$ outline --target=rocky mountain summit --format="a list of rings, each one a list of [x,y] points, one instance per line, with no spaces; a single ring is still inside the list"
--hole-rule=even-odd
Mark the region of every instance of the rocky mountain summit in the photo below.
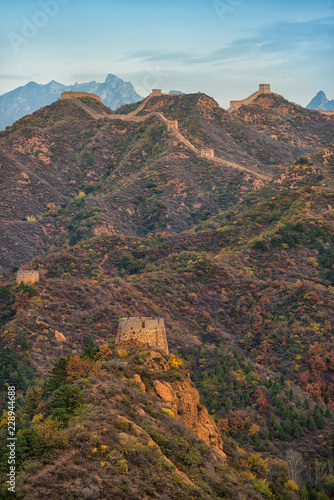
[[[326,95],[323,91],[319,91],[306,107],[307,109],[320,110],[330,111],[334,110],[334,99],[330,100],[328,99]]]

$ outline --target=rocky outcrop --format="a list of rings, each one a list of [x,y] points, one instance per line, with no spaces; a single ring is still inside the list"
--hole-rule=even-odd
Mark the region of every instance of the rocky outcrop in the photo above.
[[[166,407],[170,408],[174,414],[176,419],[182,422],[196,434],[218,454],[221,459],[226,460],[226,455],[223,450],[223,443],[218,431],[217,427],[214,421],[200,401],[199,393],[192,384],[188,375],[185,380],[172,382],[168,382],[164,380],[154,380],[153,384],[155,393],[160,397]],[[154,358],[157,367],[160,372],[160,366],[166,366],[162,355],[155,351],[154,356],[150,356],[150,368],[153,368],[152,362]],[[163,358],[160,361],[159,357]]]

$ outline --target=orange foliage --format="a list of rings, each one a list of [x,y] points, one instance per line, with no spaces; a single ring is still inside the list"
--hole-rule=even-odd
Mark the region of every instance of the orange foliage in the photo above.
[[[80,358],[80,356],[73,356],[69,361],[66,368],[67,376],[67,381],[72,382],[81,378],[85,378],[91,376],[91,375],[98,376],[100,372],[100,365],[93,361],[87,358]]]

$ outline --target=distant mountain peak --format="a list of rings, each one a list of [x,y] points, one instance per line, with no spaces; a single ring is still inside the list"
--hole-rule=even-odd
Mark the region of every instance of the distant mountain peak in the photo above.
[[[32,113],[38,109],[52,103],[60,97],[62,91],[80,91],[97,94],[102,100],[104,104],[112,109],[116,109],[124,104],[131,104],[143,99],[136,92],[133,86],[130,82],[126,82],[114,75],[109,73],[103,83],[94,81],[83,83],[75,83],[71,85],[65,85],[57,81],[53,80],[46,84],[39,84],[33,81],[0,96],[0,131],[28,113]]]
[[[316,95],[310,102],[306,107],[307,109],[320,110],[324,110],[329,111],[334,110],[334,99],[329,101],[323,89],[316,94]]]

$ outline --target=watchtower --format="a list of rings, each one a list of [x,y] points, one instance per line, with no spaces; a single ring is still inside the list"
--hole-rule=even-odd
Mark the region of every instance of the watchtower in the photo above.
[[[160,349],[164,354],[168,355],[169,353],[166,332],[163,318],[150,318],[130,317],[128,318],[121,318],[119,322],[115,345],[117,347],[115,348],[136,346],[144,348]]]
[[[214,150],[212,149],[206,148],[202,148],[200,152],[201,157],[204,157],[209,159],[213,159],[214,157]]]
[[[32,284],[39,281],[40,277],[39,271],[33,270],[18,270],[16,277],[16,281],[19,285],[22,281],[23,283],[24,284]]]
[[[152,95],[155,96],[161,96],[162,94],[162,90],[160,89],[153,89],[152,91]]]
[[[259,92],[262,93],[268,93],[272,92],[270,90],[270,84],[260,84],[259,87]]]
[[[177,130],[178,128],[178,121],[176,120],[168,120],[167,126],[168,130],[175,129]]]

